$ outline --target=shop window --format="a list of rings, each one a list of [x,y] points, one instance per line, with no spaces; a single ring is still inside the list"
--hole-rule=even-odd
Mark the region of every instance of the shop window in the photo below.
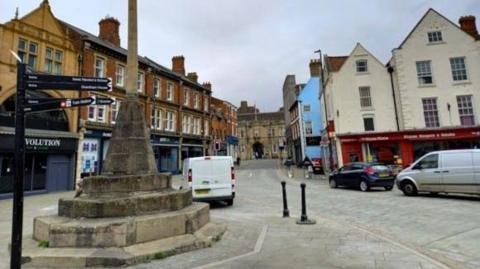
[[[428,85],[433,84],[433,78],[431,68],[431,61],[417,61],[416,64],[417,74],[418,80],[420,85]]]
[[[470,95],[466,95],[468,96],[457,96],[457,102],[459,113],[460,118],[460,122],[462,126],[471,126],[475,125],[475,124],[472,101],[472,96]]]
[[[440,126],[439,121],[437,105],[436,98],[425,98],[423,99],[422,99],[424,114],[425,123],[427,128],[433,128],[438,127]]]
[[[450,58],[450,62],[452,75],[454,81],[464,81],[468,79],[467,74],[467,72],[465,62],[465,58],[463,57],[459,57],[455,58]]]
[[[375,130],[374,125],[374,121],[373,117],[364,117],[363,119],[364,127],[365,131],[373,131]]]

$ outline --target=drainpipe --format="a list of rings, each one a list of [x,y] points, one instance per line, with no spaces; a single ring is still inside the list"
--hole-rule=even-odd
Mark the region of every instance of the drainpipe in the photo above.
[[[303,161],[305,158],[305,133],[303,119],[303,115],[302,110],[303,112],[302,106],[302,102],[300,101],[298,101],[298,106],[297,104],[298,112],[298,117],[300,133],[301,149],[302,157],[300,161]]]
[[[394,69],[393,67],[389,65],[387,69],[388,73],[389,71],[391,85],[393,101],[394,101],[394,106],[395,116],[397,131],[400,131],[398,115],[396,100],[396,98],[394,90],[394,86],[393,75]]]

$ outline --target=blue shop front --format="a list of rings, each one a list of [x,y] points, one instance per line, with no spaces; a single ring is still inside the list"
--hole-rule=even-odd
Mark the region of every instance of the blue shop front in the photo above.
[[[170,137],[155,135],[151,135],[151,141],[153,148],[155,158],[159,172],[170,172],[174,174],[179,173],[178,163],[179,149],[179,137]]]

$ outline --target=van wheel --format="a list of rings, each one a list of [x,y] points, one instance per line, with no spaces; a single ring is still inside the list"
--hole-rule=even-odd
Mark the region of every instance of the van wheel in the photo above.
[[[388,186],[386,187],[385,188],[386,191],[391,191],[393,188],[393,186]]]
[[[233,200],[234,202],[233,198],[231,199],[225,200],[225,202],[226,202],[228,206],[232,206],[233,204]]]
[[[338,187],[337,183],[335,179],[331,179],[329,182],[330,189],[331,188],[337,188]]]
[[[362,192],[366,192],[370,189],[367,182],[364,180],[362,180],[359,185],[359,187]]]
[[[417,189],[415,185],[410,181],[406,181],[401,185],[401,189],[404,194],[404,195],[409,196],[414,196],[418,194]]]

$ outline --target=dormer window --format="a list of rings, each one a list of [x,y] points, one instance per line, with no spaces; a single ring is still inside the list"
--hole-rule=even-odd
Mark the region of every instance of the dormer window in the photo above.
[[[443,42],[442,32],[440,31],[434,31],[432,32],[428,32],[428,39],[429,43],[438,43]]]
[[[368,72],[368,67],[367,60],[357,60],[356,63],[356,72],[359,73],[364,73]]]

